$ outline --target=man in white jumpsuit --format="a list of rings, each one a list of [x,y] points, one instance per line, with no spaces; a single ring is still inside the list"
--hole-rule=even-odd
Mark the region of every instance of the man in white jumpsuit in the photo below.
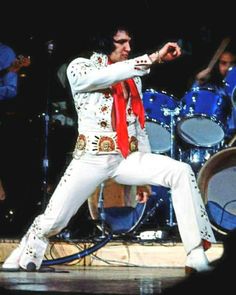
[[[118,26],[107,39],[111,46],[104,47],[108,42],[99,42],[100,47],[87,58],[80,57],[73,60],[67,68],[67,75],[78,116],[78,140],[75,147],[74,156],[54,192],[44,213],[38,216],[22,239],[19,245],[4,262],[3,268],[22,268],[27,270],[27,266],[34,264],[36,271],[40,268],[48,243],[48,238],[58,233],[67,226],[71,218],[101,183],[110,178],[121,184],[138,186],[151,185],[161,185],[171,189],[173,204],[180,234],[187,255],[186,270],[204,271],[210,269],[205,251],[215,240],[201,196],[199,192],[194,174],[189,165],[166,156],[151,153],[147,135],[145,131],[144,112],[142,100],[141,76],[149,74],[152,64],[174,60],[181,55],[181,48],[175,43],[168,42],[158,51],[151,54],[129,59],[131,37],[127,30]],[[139,201],[144,201],[147,197],[147,193],[143,190]]]

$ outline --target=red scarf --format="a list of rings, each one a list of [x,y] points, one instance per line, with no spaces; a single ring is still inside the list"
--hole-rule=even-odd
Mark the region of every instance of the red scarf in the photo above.
[[[126,100],[124,96],[122,85],[120,82],[112,86],[112,92],[114,99],[114,103],[115,117],[116,119],[115,123],[117,135],[117,142],[118,146],[121,151],[122,155],[126,158],[129,153],[129,143],[127,126],[126,113]],[[138,91],[135,83],[133,79],[129,79],[125,81],[129,87],[130,92],[131,96],[131,104],[132,110],[138,119],[142,129],[144,128],[145,120],[145,114],[143,104]]]

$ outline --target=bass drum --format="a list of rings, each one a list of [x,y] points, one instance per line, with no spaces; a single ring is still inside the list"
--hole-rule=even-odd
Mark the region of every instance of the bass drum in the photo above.
[[[105,180],[103,191],[104,208],[119,207],[134,207],[136,202],[135,199],[135,186],[122,185],[117,183],[114,180],[110,179],[106,181]],[[98,208],[99,196],[101,188],[97,187],[94,193],[89,197],[88,202],[90,214],[93,219],[98,219],[99,217]]]
[[[158,200],[157,196],[151,195],[146,203],[138,203],[136,200],[136,191],[137,187],[135,186],[124,185],[116,183],[114,180],[110,179],[104,182],[103,193],[104,220],[106,225],[106,230],[110,231],[114,234],[124,234],[135,233],[139,227],[143,225],[148,219],[148,218],[153,216],[157,208],[158,208],[162,201],[161,199]],[[101,220],[98,206],[100,199],[101,191],[101,187],[97,187],[95,191],[88,199],[88,206],[91,217],[95,220]],[[97,226],[101,231],[101,224]]]
[[[114,180],[110,179],[104,182],[103,193],[103,204],[105,216],[105,222],[113,233],[118,234],[127,233],[132,231],[138,224],[144,215],[146,208],[146,204],[137,203],[135,199],[136,195],[136,186],[131,186],[119,184],[114,181]],[[99,220],[99,208],[98,206],[100,197],[101,188],[98,186],[94,193],[89,197],[88,202],[88,206],[91,217],[95,220]]]
[[[220,234],[227,235],[231,231],[236,228],[236,156],[236,147],[230,147],[220,151],[212,156],[204,165],[201,169],[198,175],[197,179],[200,191],[201,191],[212,227]]]

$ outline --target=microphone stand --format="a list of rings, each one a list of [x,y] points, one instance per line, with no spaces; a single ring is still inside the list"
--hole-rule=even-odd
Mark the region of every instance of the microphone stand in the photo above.
[[[48,171],[49,167],[48,150],[48,145],[49,127],[50,115],[49,104],[49,100],[51,93],[51,88],[52,68],[52,57],[55,47],[53,40],[51,40],[46,43],[47,47],[48,57],[48,62],[47,83],[47,87],[46,100],[45,111],[43,115],[44,119],[44,153],[42,165],[43,165],[43,187],[42,185],[43,191],[43,197],[42,208],[45,209],[46,207],[47,202],[49,198],[48,185]]]

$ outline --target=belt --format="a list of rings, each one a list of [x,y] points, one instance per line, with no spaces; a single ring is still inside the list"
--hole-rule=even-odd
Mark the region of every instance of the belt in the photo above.
[[[117,140],[116,133],[114,132],[108,132],[110,133],[101,134],[97,133],[79,134],[75,147],[73,154],[74,158],[81,155],[83,152],[87,152],[93,154],[116,154],[121,153],[117,145]],[[138,141],[136,137],[134,136],[130,136],[129,139],[129,149],[130,153],[137,151],[138,151]]]

